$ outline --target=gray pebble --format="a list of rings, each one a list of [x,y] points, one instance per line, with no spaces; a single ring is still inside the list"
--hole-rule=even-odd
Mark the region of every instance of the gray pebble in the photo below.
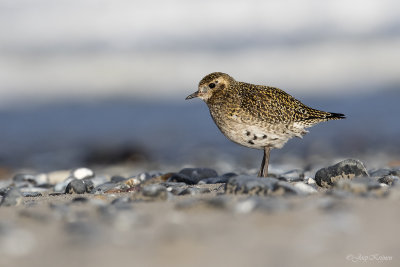
[[[333,184],[341,179],[352,179],[355,177],[365,177],[369,176],[367,171],[365,167],[361,161],[353,159],[347,159],[336,164],[332,166],[318,170],[315,176],[316,183],[320,186],[325,187],[331,187]]]
[[[181,195],[196,195],[205,193],[209,193],[211,192],[210,189],[206,188],[198,188],[194,187],[190,187],[183,190],[178,194]]]
[[[297,182],[293,183],[293,185],[296,189],[300,190],[302,194],[307,194],[305,195],[317,193],[317,191],[313,186],[306,184],[303,182]]]
[[[198,184],[213,184],[222,183],[226,183],[228,182],[230,178],[237,176],[237,174],[233,173],[229,173],[222,175],[222,176],[210,178],[203,179],[198,182]]]
[[[268,198],[256,196],[252,196],[244,200],[239,201],[235,204],[233,208],[236,213],[248,213],[256,210],[270,212],[278,212],[285,211],[289,209],[289,205],[286,200],[285,200],[281,198]]]
[[[128,179],[122,176],[116,175],[115,175],[111,177],[110,181],[113,183],[117,183],[122,182]]]
[[[392,170],[391,169],[387,169],[383,168],[381,169],[370,171],[370,176],[373,177],[381,177],[386,176],[391,174]]]
[[[296,169],[284,173],[280,175],[279,175],[278,179],[283,180],[288,182],[292,182],[303,181],[304,179],[304,171],[302,170]]]
[[[186,183],[182,182],[162,182],[164,183],[159,183],[162,185],[168,188],[181,187],[186,187],[187,185]]]
[[[351,180],[340,180],[334,184],[335,188],[346,191],[358,195],[368,194],[366,193],[371,190],[380,189],[381,187],[379,183],[375,180],[369,177],[358,177],[360,178],[355,178]]]
[[[142,183],[143,182],[152,178],[153,177],[150,173],[144,172],[145,173],[141,173],[135,176],[135,178],[139,179]]]
[[[281,195],[286,194],[299,195],[303,194],[301,190],[297,188],[288,182],[284,181],[278,181],[274,190],[274,195]]]
[[[23,197],[19,189],[15,187],[11,187],[3,196],[0,206],[13,206],[17,205],[22,201],[22,197]]]
[[[14,182],[24,182],[26,181],[31,183],[35,183],[36,177],[35,175],[31,174],[21,173],[17,173],[19,174],[14,175],[14,177],[12,178]]]
[[[237,194],[237,193],[254,195],[266,195],[273,192],[277,188],[277,184],[279,180],[275,178],[262,178],[251,176],[240,175],[229,179],[225,189],[226,193],[230,193]]]
[[[92,191],[91,193],[100,194],[102,194],[111,189],[118,187],[118,184],[116,183],[111,182],[108,182],[104,183],[95,187]]]
[[[398,185],[400,182],[400,178],[397,176],[392,175],[388,175],[378,179],[378,182],[386,184],[391,186],[394,185]]]
[[[86,193],[86,185],[82,180],[74,179],[67,185],[65,192],[67,194],[81,194]]]
[[[66,189],[66,188],[71,181],[75,179],[73,178],[67,178],[67,179],[61,182],[57,183],[54,187],[54,191],[57,192],[62,192],[64,193]]]
[[[151,184],[153,185],[149,185],[142,187],[142,192],[143,196],[155,198],[159,198],[166,199],[168,194],[167,189],[166,187],[159,184]]]
[[[132,205],[131,200],[129,197],[119,197],[121,198],[117,198],[112,201],[111,204],[112,205],[117,209],[120,210],[125,210],[132,209]]]
[[[207,168],[184,168],[178,173],[180,174],[186,176],[184,177],[189,177],[189,179],[187,179],[187,182],[185,180],[184,182],[189,184],[197,184],[200,180],[208,178],[218,177],[218,173],[215,170]]]
[[[94,190],[95,186],[92,180],[92,179],[85,178],[81,181],[83,181],[86,187],[86,191],[87,193],[91,193]]]

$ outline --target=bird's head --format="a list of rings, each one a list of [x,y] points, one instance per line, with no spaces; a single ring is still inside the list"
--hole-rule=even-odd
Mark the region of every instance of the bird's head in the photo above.
[[[198,91],[197,91],[186,97],[186,100],[198,97],[207,103],[207,102],[212,96],[213,95],[218,92],[220,93],[228,89],[230,85],[234,82],[234,79],[227,74],[219,72],[216,72],[209,74],[202,79],[199,83],[198,87]]]

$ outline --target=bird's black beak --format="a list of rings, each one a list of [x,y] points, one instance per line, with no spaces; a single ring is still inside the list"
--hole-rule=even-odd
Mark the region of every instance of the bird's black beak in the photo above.
[[[197,91],[193,93],[186,97],[185,100],[187,100],[198,97],[199,92]]]

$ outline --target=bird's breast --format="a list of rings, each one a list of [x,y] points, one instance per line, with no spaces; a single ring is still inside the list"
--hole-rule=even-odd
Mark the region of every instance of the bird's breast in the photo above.
[[[250,119],[252,118],[247,118],[239,113],[227,113],[220,110],[210,109],[211,116],[222,133],[229,139],[234,142],[244,146],[256,149],[264,149],[264,147],[281,148],[291,137],[300,136],[283,125],[268,123]]]

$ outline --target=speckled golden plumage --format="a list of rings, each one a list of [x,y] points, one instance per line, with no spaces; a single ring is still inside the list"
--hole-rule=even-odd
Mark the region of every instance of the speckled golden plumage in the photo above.
[[[281,148],[287,141],[293,137],[301,137],[308,132],[305,129],[323,121],[341,119],[345,118],[344,114],[326,112],[310,108],[282,90],[277,88],[259,85],[255,85],[237,81],[227,74],[219,72],[215,72],[204,77],[200,82],[198,87],[198,91],[188,96],[186,99],[190,99],[196,97],[203,99],[209,107],[210,113],[217,126],[226,137],[235,142],[244,146],[264,150],[264,156],[262,166],[259,175],[266,176],[267,172],[269,156],[269,152],[271,148]]]

